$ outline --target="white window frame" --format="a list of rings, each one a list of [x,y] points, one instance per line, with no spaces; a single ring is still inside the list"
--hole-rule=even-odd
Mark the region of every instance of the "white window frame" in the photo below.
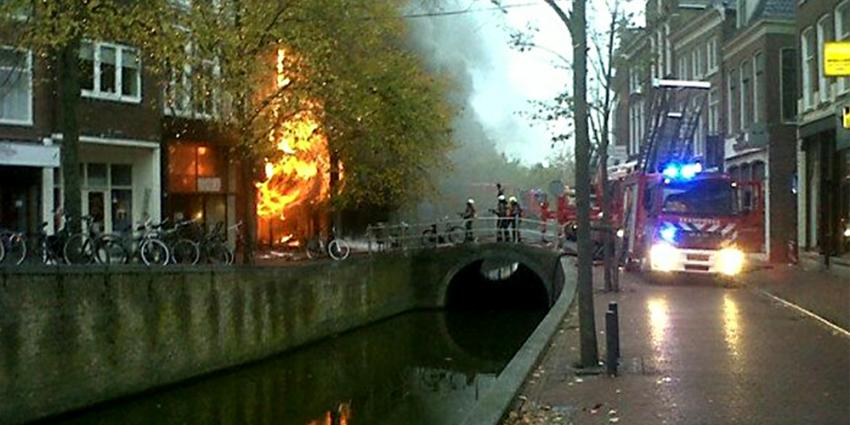
[[[688,79],[687,74],[687,66],[686,55],[682,54],[678,59],[678,67],[677,74],[681,80],[686,80]]]
[[[820,103],[827,103],[830,98],[830,80],[825,75],[820,58],[823,58],[824,45],[826,40],[826,22],[829,18],[829,14],[827,14],[818,19],[817,26],[817,53],[816,62],[818,78],[818,99]]]
[[[764,54],[760,51],[755,53],[753,57],[752,78],[752,109],[753,115],[752,117],[753,123],[758,123],[762,120],[758,119],[760,115],[759,110],[760,104],[759,106],[760,93],[758,92],[759,84],[758,64],[759,58],[765,60]]]
[[[719,91],[716,89],[711,89],[709,93],[708,124],[708,134],[713,136],[719,134],[720,126],[719,118],[720,116],[720,100]]]
[[[93,49],[93,89],[90,90],[86,89],[81,90],[81,96],[89,98],[114,101],[126,103],[141,103],[143,90],[142,81],[142,59],[141,51],[134,47],[127,45],[105,42],[86,41],[91,44]],[[135,50],[138,60],[138,71],[136,75],[138,91],[137,95],[126,95],[122,94],[123,80],[123,68],[124,52],[127,50]],[[101,52],[102,48],[111,48],[115,49],[115,93],[106,92],[101,90]]]
[[[708,54],[706,59],[708,63],[708,75],[711,75],[717,72],[719,67],[718,58],[718,39],[716,36],[711,38],[707,45],[707,50]]]
[[[807,27],[801,33],[801,55],[802,85],[801,90],[803,97],[803,109],[808,110],[812,109],[814,105],[814,88],[812,82],[813,78],[812,71],[817,72],[818,67],[816,63],[815,51],[809,47],[808,39],[815,36],[813,27]]]
[[[0,124],[5,125],[28,126],[33,126],[33,68],[32,51],[27,49],[23,49],[12,46],[0,45],[0,49],[9,50],[26,53],[26,71],[22,71],[27,73],[27,86],[29,94],[27,98],[28,103],[27,108],[28,118],[23,120],[6,118],[0,118]],[[2,86],[2,82],[0,82],[0,90],[6,90]]]
[[[744,81],[748,79],[748,77],[752,75],[752,69],[746,69],[750,67],[749,61],[744,61],[741,65],[738,71],[738,97],[739,101],[738,114],[738,129],[742,131],[748,127],[745,123],[747,116],[747,92],[744,86]]]
[[[691,61],[693,70],[692,75],[693,75],[693,79],[697,80],[702,78],[700,58],[698,49],[694,49],[691,53]]]
[[[629,90],[630,94],[641,94],[642,92],[640,73],[639,67],[633,66],[629,71]]]
[[[736,100],[736,95],[733,91],[733,87],[735,86],[734,78],[727,78],[727,88],[726,86],[727,94],[727,121],[727,133],[731,134],[734,133],[733,124],[733,104]]]
[[[845,0],[837,5],[835,9],[834,20],[835,29],[834,30],[833,38],[838,41],[846,41],[850,40],[850,28],[842,28],[842,21],[840,17],[843,11],[850,14],[850,0]],[[836,79],[837,89],[838,93],[842,94],[845,93],[850,92],[850,78],[845,77]]]

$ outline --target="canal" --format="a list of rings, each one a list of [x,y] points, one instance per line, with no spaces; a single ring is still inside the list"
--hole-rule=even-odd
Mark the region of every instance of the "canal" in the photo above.
[[[485,393],[546,313],[543,309],[502,310],[480,310],[464,312],[440,311],[411,312],[310,345],[283,355],[149,394],[115,402],[50,421],[66,425],[151,424],[167,425],[236,424],[328,425],[333,424],[456,424]]]

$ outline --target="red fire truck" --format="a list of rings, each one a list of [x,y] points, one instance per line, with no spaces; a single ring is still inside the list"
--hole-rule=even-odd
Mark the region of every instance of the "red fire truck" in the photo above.
[[[726,173],[704,169],[700,157],[694,154],[693,144],[694,134],[711,84],[695,81],[657,80],[653,82],[654,90],[653,107],[647,134],[636,161],[611,171],[609,181],[612,188],[613,222],[619,224],[623,256],[628,268],[663,273],[675,272],[716,274],[730,276],[738,274],[744,266],[745,256],[738,245],[738,236],[744,216],[738,213],[737,184]]]

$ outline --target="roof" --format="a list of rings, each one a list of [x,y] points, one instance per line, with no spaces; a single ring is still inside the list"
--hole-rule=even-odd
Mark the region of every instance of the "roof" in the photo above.
[[[750,20],[753,21],[765,18],[772,18],[793,19],[795,16],[795,12],[797,0],[761,0],[757,6]]]

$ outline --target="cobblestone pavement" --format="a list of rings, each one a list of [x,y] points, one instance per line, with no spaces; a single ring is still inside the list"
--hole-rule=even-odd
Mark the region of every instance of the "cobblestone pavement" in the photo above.
[[[796,269],[774,268],[754,271],[743,276],[739,284],[726,287],[708,279],[678,279],[661,284],[624,273],[621,293],[596,293],[596,321],[600,350],[600,358],[604,358],[604,313],[610,300],[619,303],[622,359],[619,377],[577,375],[573,365],[578,359],[578,322],[573,311],[566,319],[540,365],[528,380],[505,424],[773,424],[850,424],[850,337],[782,305],[761,293],[762,289],[805,304],[807,309],[822,313],[838,324],[850,308],[845,282],[821,275],[811,275]]]

